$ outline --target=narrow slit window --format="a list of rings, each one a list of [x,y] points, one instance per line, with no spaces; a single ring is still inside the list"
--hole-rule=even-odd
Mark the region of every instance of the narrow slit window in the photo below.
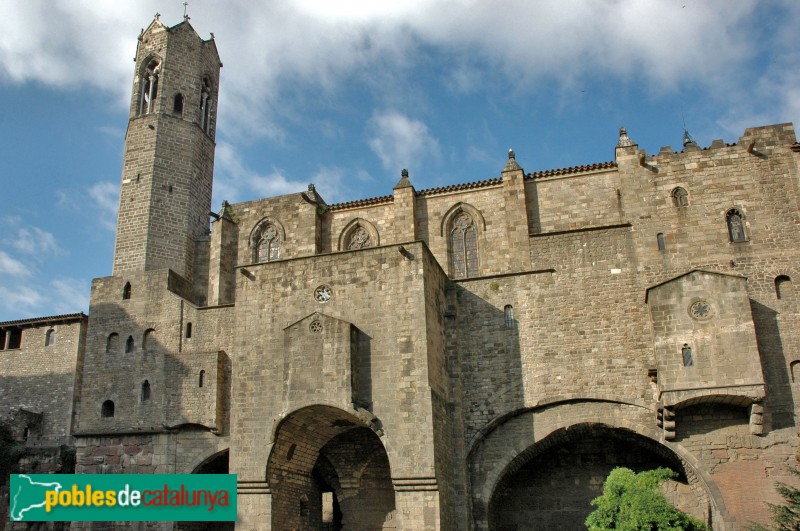
[[[188,339],[192,337],[192,332],[193,332],[192,328],[192,324],[191,322],[187,322],[185,328],[185,338]]]
[[[145,352],[150,348],[152,348],[153,344],[155,330],[151,328],[146,330],[143,336],[142,343],[142,351]]]
[[[682,355],[683,363],[684,367],[688,367],[693,366],[693,359],[692,348],[688,344],[684,344],[682,348]]]
[[[657,242],[658,250],[662,252],[666,251],[666,247],[664,234],[662,233],[658,233],[657,236]]]
[[[126,342],[125,348],[125,352],[126,354],[133,353],[134,351],[135,345],[134,340],[132,336],[129,336]]]
[[[201,370],[199,373],[199,379],[198,383],[200,384],[197,386],[201,388],[205,386],[205,370]]]
[[[173,112],[179,115],[183,113],[184,101],[182,94],[179,93],[175,95],[173,102]]]
[[[45,342],[45,346],[51,346],[55,344],[56,338],[56,331],[53,329],[49,329],[46,333]]]
[[[513,330],[515,322],[514,317],[513,307],[510,305],[506,305],[504,309],[505,329],[509,330]]]
[[[141,392],[141,402],[145,402],[150,400],[151,393],[151,389],[150,384],[148,380],[146,380],[142,383]]]
[[[130,282],[127,282],[124,287],[123,290],[123,294],[122,296],[123,300],[129,300],[131,297],[131,292],[132,290]]]

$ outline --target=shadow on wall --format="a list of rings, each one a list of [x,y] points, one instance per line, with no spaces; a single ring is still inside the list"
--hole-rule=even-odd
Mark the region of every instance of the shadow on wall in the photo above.
[[[755,325],[757,342],[766,385],[769,390],[765,402],[765,428],[771,431],[795,426],[793,407],[793,401],[790,376],[784,350],[778,318],[778,313],[772,309],[751,299],[750,303]]]

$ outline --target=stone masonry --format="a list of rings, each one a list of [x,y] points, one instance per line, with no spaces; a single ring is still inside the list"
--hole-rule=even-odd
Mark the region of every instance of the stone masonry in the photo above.
[[[228,472],[238,474],[238,530],[488,530],[580,528],[609,471],[616,465],[640,470],[667,465],[679,474],[664,490],[675,505],[723,531],[770,519],[766,502],[779,502],[773,483],[789,479],[787,467],[795,464],[800,376],[800,302],[792,284],[800,278],[800,148],[791,123],[750,128],[732,145],[717,140],[704,149],[688,141],[678,153],[667,147],[649,156],[621,129],[613,161],[526,174],[511,151],[494,178],[418,191],[405,170],[390,195],[328,205],[313,186],[293,194],[228,205],[209,218],[220,63],[213,41],[200,40],[187,21],[169,28],[156,19],[140,36],[123,170],[113,275],[93,281],[86,342],[74,340],[82,362],[75,365],[77,471],[87,473],[183,473]],[[26,386],[24,377],[9,376],[14,385]]]

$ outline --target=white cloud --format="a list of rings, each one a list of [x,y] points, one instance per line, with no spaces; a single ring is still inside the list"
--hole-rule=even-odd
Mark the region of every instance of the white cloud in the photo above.
[[[8,286],[0,285],[0,307],[9,314],[16,316],[15,319],[36,315],[38,310],[47,302],[47,298],[34,288],[26,285],[20,285]]]
[[[401,168],[421,167],[421,159],[433,155],[438,155],[439,149],[438,142],[430,133],[427,127],[423,122],[412,119],[394,110],[386,110],[373,115],[368,125],[369,137],[368,143],[370,147],[381,160],[384,166],[388,170],[396,172],[398,176]]]
[[[16,277],[25,277],[30,276],[31,272],[29,268],[23,263],[7,254],[3,251],[0,251],[0,274],[4,274]]]
[[[683,0],[577,0],[558,2],[451,0],[420,0],[400,2],[294,0],[268,3],[225,2],[190,5],[191,23],[204,38],[214,31],[224,65],[220,105],[222,133],[233,137],[257,134],[280,139],[285,133],[278,124],[298,117],[302,100],[292,100],[298,85],[309,91],[337,92],[342,81],[359,74],[367,83],[380,70],[399,79],[424,59],[420,49],[433,48],[450,58],[440,81],[470,93],[489,80],[506,85],[509,90],[535,92],[543,83],[572,84],[594,75],[638,84],[656,92],[674,90],[683,84],[702,85],[723,97],[748,83],[741,73],[747,62],[767,46],[752,20],[783,9],[786,16],[776,16],[775,34],[795,35],[799,14],[789,1],[765,2],[753,0],[690,2]],[[139,27],[147,25],[156,9],[165,10],[161,20],[170,25],[181,21],[182,6],[149,0],[132,3],[104,0],[77,3],[71,0],[0,2],[0,77],[15,83],[36,81],[59,87],[93,86],[114,92],[126,106],[129,99],[133,56]],[[373,88],[379,98],[392,92],[384,82]],[[765,81],[775,80],[779,72],[769,72]]]
[[[9,242],[13,247],[25,253],[38,255],[45,254],[63,254],[64,252],[57,243],[53,234],[36,227],[22,228],[18,230],[17,237]]]
[[[99,220],[102,226],[110,230],[114,231],[116,227],[119,199],[119,189],[116,184],[109,182],[99,182],[89,188],[89,195],[95,202],[98,208],[99,214]]]
[[[51,281],[50,286],[52,288],[50,296],[52,307],[57,314],[84,312],[88,312],[89,305],[90,283],[84,280],[69,278],[61,278]]]

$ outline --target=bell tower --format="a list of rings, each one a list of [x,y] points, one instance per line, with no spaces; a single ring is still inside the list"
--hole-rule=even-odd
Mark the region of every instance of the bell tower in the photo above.
[[[172,27],[164,26],[157,16],[140,35],[135,60],[135,69],[123,164],[113,274],[118,275],[128,272],[169,268],[191,280],[193,275],[195,242],[206,237],[209,229],[208,216],[211,204],[219,75],[221,64],[213,38],[204,41],[186,20]]]

